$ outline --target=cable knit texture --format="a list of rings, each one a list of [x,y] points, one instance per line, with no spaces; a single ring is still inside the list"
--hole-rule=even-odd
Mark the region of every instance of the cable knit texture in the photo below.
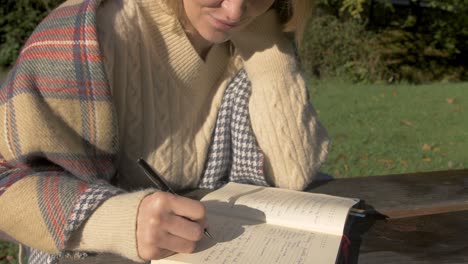
[[[119,183],[125,188],[138,188],[150,184],[142,174],[141,169],[136,166],[135,160],[143,156],[160,174],[164,175],[175,189],[195,188],[203,171],[214,125],[223,94],[228,82],[234,75],[234,71],[226,71],[229,60],[229,48],[227,44],[213,46],[204,62],[198,55],[189,41],[177,19],[172,16],[162,2],[153,0],[125,1],[116,0],[103,2],[98,14],[98,29],[106,70],[108,74],[119,121],[120,149]]]
[[[121,143],[119,184],[126,188],[136,188],[149,184],[134,161],[142,155],[177,188],[193,188],[199,180],[204,166],[213,128],[224,91],[235,70],[227,70],[229,54],[227,44],[213,46],[204,62],[193,48],[180,25],[161,0],[119,1],[121,0],[105,1],[98,11],[98,30],[105,63],[118,115]],[[234,37],[233,41],[239,53],[237,69],[244,66],[252,83],[252,92],[249,108],[253,129],[266,160],[265,172],[271,184],[279,187],[300,190],[309,184],[326,156],[328,145],[326,132],[316,119],[316,114],[308,100],[306,86],[295,59],[292,43],[280,32],[275,12],[269,12]],[[89,233],[97,232],[98,224],[86,224],[85,229]],[[90,240],[92,247],[102,247],[100,240]],[[120,222],[110,229],[119,230],[125,227]],[[128,211],[132,205],[127,203]],[[77,249],[85,249],[79,245]]]
[[[260,17],[246,28],[232,37],[232,41],[243,60],[243,64],[252,84],[252,94],[250,99],[249,108],[252,126],[260,147],[265,155],[265,173],[269,180],[277,187],[299,190],[304,189],[313,179],[327,155],[329,143],[326,130],[317,120],[317,114],[310,103],[305,82],[298,65],[292,43],[282,33],[276,13],[270,11]]]
[[[275,11],[270,11],[236,34],[232,40],[239,56],[235,58],[237,68],[227,70],[230,54],[228,44],[214,45],[209,52],[205,61],[200,58],[186,36],[183,29],[162,0],[148,0],[130,1],[114,0],[105,2],[99,11],[98,26],[100,40],[118,114],[121,143],[119,182],[126,188],[144,186],[148,184],[144,177],[134,177],[142,173],[134,161],[141,156],[145,158],[178,189],[195,187],[199,180],[206,161],[207,152],[222,96],[229,81],[240,68],[244,67],[252,84],[252,94],[249,105],[252,126],[260,147],[265,154],[265,171],[269,181],[273,186],[299,190],[305,188],[312,180],[326,156],[328,148],[327,133],[317,120],[316,114],[309,101],[305,82],[296,61],[292,43],[283,35]]]
[[[181,26],[161,0],[106,0],[99,7],[97,17],[98,40],[108,81],[112,91],[112,101],[117,113],[119,142],[117,184],[124,189],[135,192],[119,195],[109,199],[96,209],[84,225],[72,234],[67,249],[117,253],[136,261],[142,261],[137,255],[135,234],[137,209],[142,198],[152,191],[137,191],[151,184],[136,165],[136,159],[143,156],[176,189],[196,188],[206,163],[207,154],[221,101],[226,87],[237,71],[244,68],[252,84],[249,111],[253,130],[259,145],[265,156],[265,173],[270,184],[279,187],[300,190],[309,184],[326,156],[328,145],[326,132],[317,120],[316,114],[309,102],[306,86],[295,59],[292,45],[281,32],[274,11],[270,11],[255,21],[247,28],[235,34],[232,40],[237,56],[231,56],[228,43],[213,46],[204,61],[200,58],[186,36]],[[29,244],[55,253],[59,250],[53,245],[51,236],[38,241],[44,245]],[[11,193],[12,202],[19,193],[14,192],[17,188],[7,189],[2,198],[7,199]],[[44,223],[39,222],[34,227],[45,231]],[[28,184],[27,180],[22,180],[15,185]],[[107,119],[99,115],[101,121]],[[114,127],[108,124],[109,131]]]

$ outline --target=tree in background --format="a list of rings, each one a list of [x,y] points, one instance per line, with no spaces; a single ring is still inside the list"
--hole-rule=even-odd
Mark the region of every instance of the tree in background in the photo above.
[[[438,80],[468,80],[468,0],[316,0],[317,7],[315,17],[307,30],[301,53],[304,70],[310,74],[320,78],[338,77],[360,82],[373,82],[406,80],[414,82],[424,82]],[[7,67],[14,63],[22,46],[39,22],[54,8],[64,0],[0,0],[0,66]],[[404,6],[395,4],[408,3]]]
[[[356,81],[391,81],[406,80],[414,82],[424,82],[438,80],[446,80],[455,81],[468,79],[468,0],[333,0],[318,0],[315,19],[309,28],[307,38],[309,42],[305,45],[308,50],[302,52],[308,55],[303,59],[306,70],[320,77],[332,77],[337,76]],[[324,61],[324,65],[317,65],[317,61]],[[340,54],[341,59],[337,60],[335,54]],[[354,38],[354,40],[346,39],[342,36]],[[316,40],[317,36],[324,40]],[[339,28],[340,32],[332,31]],[[356,34],[356,30],[363,33]]]
[[[45,16],[54,8],[60,4],[64,0],[0,0],[0,66],[10,66],[16,59],[19,53],[20,49],[24,44],[34,29]]]

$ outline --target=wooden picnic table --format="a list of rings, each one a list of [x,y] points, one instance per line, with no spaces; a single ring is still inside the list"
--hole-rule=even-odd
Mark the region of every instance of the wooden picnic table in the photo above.
[[[339,179],[316,183],[310,186],[307,191],[363,199],[371,213],[366,218],[358,222],[353,226],[351,235],[352,245],[349,264],[357,263],[364,264],[387,263],[419,264],[434,263],[455,264],[468,263],[468,170],[461,170],[418,173]],[[83,260],[70,262],[66,261],[60,262],[65,264],[92,263],[101,263],[98,257]],[[190,197],[199,199],[209,191],[201,190],[190,193]],[[126,264],[133,263],[114,255],[112,263]]]
[[[355,232],[353,243],[354,247],[350,263],[403,263],[407,264],[432,263],[457,264],[468,263],[468,170],[431,172],[341,179],[319,183],[309,187],[309,191],[348,197],[356,197],[364,200],[375,213],[367,219],[356,224],[353,228]],[[388,218],[384,220],[381,216],[385,214]]]

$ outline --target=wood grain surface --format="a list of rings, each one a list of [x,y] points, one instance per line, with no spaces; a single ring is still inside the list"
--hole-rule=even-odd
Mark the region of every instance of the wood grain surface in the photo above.
[[[361,244],[359,250],[358,263],[370,264],[379,263],[406,263],[410,264],[429,263],[437,263],[455,264],[468,263],[468,211],[458,211],[449,213],[388,220],[389,221],[379,220],[373,223],[367,231],[362,234]],[[361,222],[361,228],[366,225]]]
[[[468,169],[460,170],[418,173],[390,175],[340,179],[316,183],[310,186],[306,191],[330,194],[340,196],[356,198],[360,198],[379,212],[391,218],[401,218],[458,211],[468,210]]]

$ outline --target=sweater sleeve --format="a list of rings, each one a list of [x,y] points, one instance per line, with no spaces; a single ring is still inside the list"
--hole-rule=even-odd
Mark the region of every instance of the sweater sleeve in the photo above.
[[[71,237],[67,245],[67,250],[78,251],[112,253],[117,254],[137,262],[145,262],[140,258],[138,254],[136,237],[137,219],[139,205],[144,197],[156,191],[149,189],[136,192],[123,194],[112,197],[99,206],[89,218]]]
[[[269,11],[233,37],[232,41],[243,61],[244,66],[252,85],[252,93],[249,104],[249,109],[253,131],[257,139],[259,146],[265,154],[265,173],[268,180],[278,187],[300,190],[304,189],[313,179],[327,155],[329,141],[326,130],[319,122],[316,113],[309,100],[306,84],[298,65],[292,43],[283,33],[275,11]]]
[[[100,203],[119,192],[120,191],[104,182],[88,183],[78,180],[65,171],[45,171],[33,173],[29,171],[18,169],[12,169],[1,173],[0,189],[7,189],[0,196],[0,231],[21,244],[52,254],[57,254],[65,249],[65,244],[70,236]],[[6,188],[12,181],[16,181],[12,185]]]

